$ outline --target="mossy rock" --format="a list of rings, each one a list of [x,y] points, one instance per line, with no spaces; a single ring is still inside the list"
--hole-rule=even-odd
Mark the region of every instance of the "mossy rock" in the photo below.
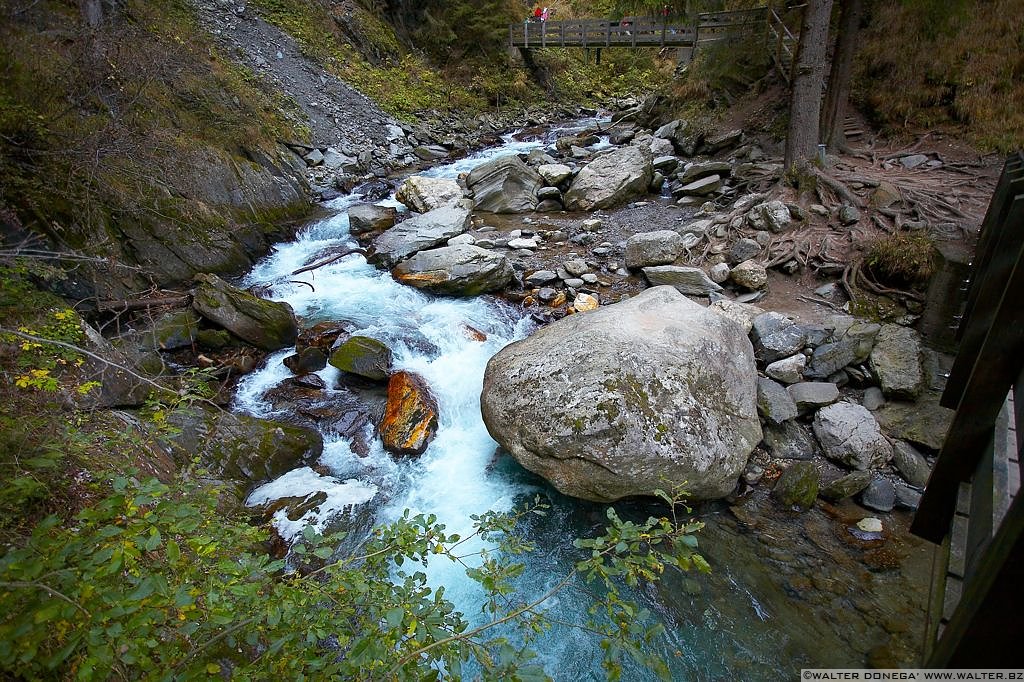
[[[795,507],[805,510],[812,507],[818,494],[820,474],[817,468],[812,462],[805,461],[795,463],[785,470],[776,483],[773,493],[783,505],[790,508]]]
[[[193,308],[205,318],[223,327],[238,337],[262,350],[273,351],[294,345],[298,332],[297,321],[291,306],[283,302],[267,301],[225,282],[214,274],[196,275],[197,286],[193,293]]]
[[[168,313],[156,319],[153,324],[151,329],[146,333],[145,338],[150,348],[162,350],[173,350],[190,346],[195,342],[199,329],[200,319],[194,311],[189,309],[184,309]]]
[[[378,381],[387,379],[391,368],[392,352],[383,342],[369,337],[361,336],[353,336],[336,349],[331,355],[329,363],[340,370]]]
[[[839,501],[851,497],[865,489],[872,480],[872,472],[868,470],[856,471],[841,477],[827,484],[821,491],[821,496],[825,499],[833,501]]]
[[[224,330],[218,329],[202,329],[197,332],[196,338],[199,345],[205,348],[213,350],[219,350],[227,347],[233,344],[234,340],[230,333]]]

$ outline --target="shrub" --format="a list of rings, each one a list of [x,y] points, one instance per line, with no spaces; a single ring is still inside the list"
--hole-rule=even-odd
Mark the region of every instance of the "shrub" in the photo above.
[[[872,275],[884,284],[898,288],[920,288],[926,286],[934,272],[936,251],[933,240],[924,232],[901,232],[875,240],[869,245],[864,261]]]

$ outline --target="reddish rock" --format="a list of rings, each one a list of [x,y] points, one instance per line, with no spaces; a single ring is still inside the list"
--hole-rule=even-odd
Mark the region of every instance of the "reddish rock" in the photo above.
[[[463,324],[462,329],[464,336],[470,340],[478,342],[484,342],[488,339],[487,334],[467,324]]]
[[[418,455],[423,453],[436,431],[438,423],[438,406],[423,378],[409,372],[401,371],[391,375],[388,385],[385,413],[379,427],[379,431],[385,450],[400,455]]]

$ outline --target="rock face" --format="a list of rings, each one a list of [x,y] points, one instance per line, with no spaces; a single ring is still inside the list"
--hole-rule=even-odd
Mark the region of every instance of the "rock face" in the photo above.
[[[291,306],[283,302],[267,301],[229,284],[212,274],[199,274],[195,279],[197,285],[193,293],[193,308],[205,318],[221,326],[245,341],[263,350],[272,351],[292,346],[295,342],[298,331],[297,322]]]
[[[366,336],[352,336],[335,350],[331,355],[329,361],[331,365],[343,371],[358,375],[370,379],[380,381],[386,379],[391,366],[392,354],[390,349],[381,341]]]
[[[476,210],[494,213],[512,213],[533,212],[538,206],[538,191],[543,185],[543,180],[539,174],[520,160],[517,155],[513,154],[494,159],[474,168],[468,175],[467,186],[473,193]]]
[[[634,146],[628,146],[600,156],[582,168],[565,194],[565,204],[568,209],[589,211],[597,209],[608,208],[621,204],[633,197],[646,193],[653,175],[652,161],[650,151]]]
[[[405,180],[396,192],[396,199],[414,211],[424,213],[446,206],[453,206],[461,202],[463,195],[462,190],[458,183],[452,180],[426,177],[422,176],[412,176]]]
[[[882,326],[870,356],[871,366],[878,378],[883,394],[888,398],[916,399],[925,385],[921,362],[921,347],[919,337],[914,330],[897,325],[888,324]]]
[[[461,207],[449,206],[435,209],[421,215],[415,216],[386,231],[374,240],[372,260],[390,267],[420,251],[443,245],[450,239],[465,232],[470,224],[470,211]]]
[[[678,257],[683,250],[683,241],[680,234],[671,230],[661,230],[634,234],[626,241],[625,254],[625,260],[627,268],[639,268],[643,267],[670,264]]]
[[[566,317],[503,349],[488,363],[481,400],[483,418],[490,434],[525,467],[543,476],[566,495],[605,502],[633,495],[652,495],[655,489],[670,489],[681,482],[695,499],[717,498],[729,494],[761,434],[755,403],[756,369],[750,344],[740,327],[691,301],[670,287],[654,287],[633,298],[580,315]]]
[[[454,296],[472,296],[502,289],[510,282],[514,274],[511,264],[506,257],[498,253],[472,245],[461,244],[442,248],[423,251],[401,263],[391,273],[400,283],[440,294]]]
[[[855,469],[864,470],[884,464],[892,456],[892,447],[883,435],[872,414],[862,406],[846,402],[840,402],[823,408],[816,413],[813,424],[813,429],[827,457]]]
[[[438,424],[438,406],[428,387],[422,378],[410,372],[400,371],[393,374],[388,381],[387,401],[383,418],[379,426],[379,431],[385,450],[400,455],[418,455],[423,453],[436,432]]]

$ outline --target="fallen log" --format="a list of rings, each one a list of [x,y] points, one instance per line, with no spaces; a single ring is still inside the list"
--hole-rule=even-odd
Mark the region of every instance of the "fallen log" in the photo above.
[[[359,254],[365,257],[367,256],[365,249],[355,248],[353,249],[348,249],[296,270],[291,273],[293,276],[319,268],[333,263],[349,255],[355,254]]]
[[[159,296],[135,299],[125,299],[98,301],[96,309],[100,312],[116,312],[120,313],[159,307],[186,307],[191,303],[191,294],[179,294],[181,295]]]

